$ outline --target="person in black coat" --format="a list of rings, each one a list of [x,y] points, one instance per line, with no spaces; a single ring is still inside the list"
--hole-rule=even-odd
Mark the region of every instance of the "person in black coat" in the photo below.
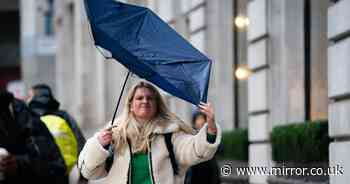
[[[56,115],[66,120],[69,126],[72,130],[77,140],[78,146],[78,152],[80,153],[86,141],[86,140],[77,123],[73,117],[67,112],[63,110],[59,109],[60,105],[60,104],[54,97],[50,87],[48,85],[44,84],[37,84],[32,87],[29,92],[28,106],[33,112],[40,116],[47,115],[49,114]]]
[[[48,85],[44,84],[38,84],[36,85],[35,85],[30,89],[29,94],[28,105],[31,110],[39,116],[51,115],[55,115],[60,117],[64,119],[65,120],[72,131],[77,141],[78,150],[78,154],[79,154],[85,144],[86,140],[77,123],[73,117],[67,112],[59,109],[60,105],[60,104],[54,97],[50,87]],[[79,181],[78,182],[82,184],[87,183],[87,180],[80,175],[79,177]]]
[[[8,154],[5,158],[0,160],[0,172],[5,176],[0,182],[2,184],[12,184],[33,183],[42,184],[46,183],[55,184],[64,184],[68,182],[64,177],[65,167],[64,161],[61,157],[58,148],[54,142],[53,138],[47,129],[40,120],[39,117],[32,113],[27,107],[25,103],[14,98],[12,94],[6,91],[2,90],[0,92],[0,147],[6,150]]]
[[[219,169],[215,156],[212,159],[193,166],[189,169],[186,175],[185,183],[188,184],[219,184],[220,182],[220,178]],[[196,130],[198,130],[202,128],[206,122],[206,115],[200,112],[196,112],[193,116],[192,120],[193,126]]]

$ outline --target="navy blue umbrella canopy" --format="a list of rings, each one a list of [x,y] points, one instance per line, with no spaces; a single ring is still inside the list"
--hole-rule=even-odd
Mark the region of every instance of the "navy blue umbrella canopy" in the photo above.
[[[108,51],[112,55],[104,57],[112,57],[121,63],[133,73],[151,82],[171,94],[196,105],[201,101],[206,102],[211,65],[211,60],[201,53],[176,32],[167,24],[148,8],[127,4],[112,0],[84,0],[87,14],[90,24],[92,33],[96,46],[100,47]]]

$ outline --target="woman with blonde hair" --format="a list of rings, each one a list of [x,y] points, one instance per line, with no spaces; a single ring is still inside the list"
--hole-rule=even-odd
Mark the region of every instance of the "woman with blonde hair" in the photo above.
[[[199,104],[200,111],[204,113],[207,118],[207,122],[199,132],[198,134],[194,135],[191,127],[187,125],[168,110],[160,94],[156,88],[150,84],[142,81],[133,86],[128,95],[125,104],[124,110],[115,123],[118,127],[111,127],[110,122],[108,127],[98,132],[91,138],[87,142],[79,156],[79,167],[83,175],[89,179],[97,179],[105,177],[105,183],[110,184],[177,184],[184,183],[185,172],[191,166],[210,159],[213,157],[221,140],[221,131],[214,121],[214,111],[210,103],[203,103]],[[114,148],[113,155],[114,159],[111,167],[107,173],[105,166],[109,153],[107,149],[110,144]],[[170,134],[168,141],[165,137]]]

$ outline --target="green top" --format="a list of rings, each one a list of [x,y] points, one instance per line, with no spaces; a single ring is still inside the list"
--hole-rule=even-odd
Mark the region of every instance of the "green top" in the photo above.
[[[132,174],[131,178],[132,184],[152,184],[152,180],[151,177],[149,164],[148,155],[147,153],[136,153],[132,155],[132,161],[131,170]],[[213,135],[208,133],[207,136],[207,141],[210,143],[214,143],[216,138],[216,135]]]
[[[132,155],[132,166],[131,164],[132,170],[132,174],[131,178],[132,184],[152,184],[151,176],[150,173],[149,162],[147,153],[137,153]]]

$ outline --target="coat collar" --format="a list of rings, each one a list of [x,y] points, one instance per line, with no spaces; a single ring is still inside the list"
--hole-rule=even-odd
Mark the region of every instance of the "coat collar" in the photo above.
[[[155,129],[154,128],[153,133],[158,134],[164,134],[169,133],[176,132],[180,130],[180,124],[179,126],[178,122],[170,121],[171,122],[163,121],[159,121],[161,122],[157,122]]]
[[[177,132],[181,130],[193,131],[193,130],[190,126],[185,124],[182,120],[177,117],[172,117],[171,119],[167,119],[159,118],[154,121],[159,121],[154,123],[156,123],[156,126],[153,131],[154,134],[161,134],[172,133]]]

